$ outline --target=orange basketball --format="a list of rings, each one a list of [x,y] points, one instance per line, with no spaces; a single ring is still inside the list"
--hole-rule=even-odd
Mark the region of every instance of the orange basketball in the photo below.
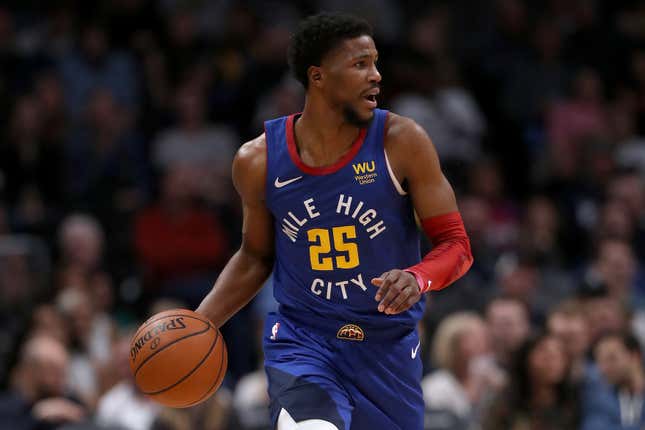
[[[220,332],[204,317],[192,311],[184,309],[173,309],[156,314],[143,323],[131,340],[130,359],[130,368],[134,377],[136,384],[143,394],[166,406],[180,408],[193,406],[204,401],[218,389],[222,382],[227,368],[227,350]]]

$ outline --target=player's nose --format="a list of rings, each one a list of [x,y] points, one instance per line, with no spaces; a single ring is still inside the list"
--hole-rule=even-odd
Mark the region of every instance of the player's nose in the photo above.
[[[370,82],[379,83],[381,80],[381,75],[376,66],[377,65],[373,65],[371,68],[369,76],[369,80]]]

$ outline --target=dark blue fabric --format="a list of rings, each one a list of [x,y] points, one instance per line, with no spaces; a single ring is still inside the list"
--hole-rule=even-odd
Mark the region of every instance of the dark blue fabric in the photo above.
[[[641,409],[641,419],[636,425],[622,425],[619,401],[618,392],[604,380],[595,366],[589,366],[586,372],[586,376],[584,384],[582,388],[582,421],[581,430],[640,430],[645,428],[645,410]]]
[[[334,424],[340,429],[345,429],[345,422],[341,416],[335,401],[329,393],[329,388],[323,379],[316,381],[311,374],[308,378],[287,373],[273,367],[267,367],[266,371],[270,382],[269,393],[271,400],[270,408],[273,425],[276,425],[281,409],[287,410],[292,418],[297,422],[315,418],[323,419]]]
[[[275,243],[274,294],[277,301],[287,309],[295,309],[302,318],[310,316],[345,323],[364,323],[376,328],[397,325],[413,328],[423,314],[424,299],[404,313],[388,316],[378,311],[374,296],[377,290],[369,281],[388,270],[408,267],[420,261],[419,238],[410,197],[398,193],[389,174],[384,151],[383,138],[387,112],[377,109],[367,131],[363,144],[353,159],[337,171],[325,174],[309,174],[294,161],[288,150],[287,137],[289,116],[270,121],[265,124],[267,148],[267,174],[266,189],[267,205],[275,218]],[[332,270],[313,269],[312,247],[322,246],[321,239],[310,234],[322,230],[328,235],[328,250],[317,255],[332,262]],[[343,249],[343,243],[357,247],[360,265],[349,268],[339,267],[338,260],[349,259],[349,251]],[[350,228],[357,237],[338,235],[334,238],[334,229]],[[278,184],[293,180],[284,186],[276,186],[276,179]]]
[[[416,330],[410,330],[403,337],[385,342],[363,342],[342,340],[331,336],[323,336],[295,323],[280,313],[270,313],[265,324],[264,337],[265,366],[268,378],[274,423],[282,407],[296,420],[323,419],[336,424],[340,430],[423,430],[424,406],[420,383],[422,368],[420,354],[412,356],[412,352],[418,345],[419,340]]]

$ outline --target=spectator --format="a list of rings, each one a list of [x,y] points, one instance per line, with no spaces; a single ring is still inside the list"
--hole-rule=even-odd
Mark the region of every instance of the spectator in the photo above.
[[[572,295],[574,291],[574,285],[573,278],[567,270],[567,263],[561,246],[562,232],[562,220],[553,200],[545,195],[534,195],[526,203],[519,234],[519,238],[517,246],[521,253],[529,256],[534,262],[538,269],[540,282],[538,295],[541,299],[533,306],[543,312],[560,301]]]
[[[169,10],[165,17],[166,21],[165,23],[166,27],[161,40],[164,52],[168,55],[169,60],[168,64],[171,80],[175,84],[181,81],[185,75],[188,68],[201,59],[206,53],[208,42],[200,35],[198,25],[198,16],[197,11],[183,5],[176,4],[174,10]]]
[[[631,215],[638,224],[645,218],[645,181],[636,170],[630,169],[618,171],[608,182],[606,191],[607,195],[618,200],[625,205]]]
[[[641,176],[636,170],[628,169],[616,173],[611,179],[607,185],[606,190],[608,197],[622,204],[626,210],[634,227],[634,231],[633,235],[630,239],[636,253],[641,257],[645,256],[645,178]]]
[[[555,336],[544,334],[530,339],[521,347],[515,359],[514,370],[510,377],[510,385],[491,407],[482,423],[482,430],[496,430],[500,429],[517,430],[526,428],[537,429],[575,429],[578,423],[578,407],[574,388],[570,386],[567,378],[570,362],[563,343]]]
[[[287,75],[280,83],[265,95],[259,99],[257,109],[253,117],[253,126],[255,133],[261,133],[264,129],[264,122],[266,118],[276,118],[300,110],[304,100],[303,87],[293,78]]]
[[[101,226],[96,219],[88,215],[82,214],[71,214],[63,220],[59,228],[58,238],[58,242],[60,253],[60,266],[62,270],[61,277],[63,282],[67,279],[79,279],[77,278],[71,278],[62,275],[75,273],[82,277],[88,275],[101,267],[103,263],[105,241],[105,237]],[[64,282],[62,286],[65,287]]]
[[[543,320],[546,312],[550,305],[551,301],[546,302],[548,298],[541,295],[543,283],[541,273],[538,266],[537,261],[534,256],[526,254],[505,253],[499,259],[496,265],[496,282],[498,289],[500,295],[511,297],[526,304],[529,308],[531,320],[538,323]]]
[[[620,167],[636,169],[642,178],[645,178],[645,137],[641,134],[637,128],[638,124],[636,112],[636,104],[633,100],[636,96],[633,92],[629,91],[623,98],[628,100],[614,103],[611,113],[612,125],[612,138],[617,144],[615,155],[617,163]]]
[[[609,127],[607,114],[603,101],[603,92],[602,83],[596,71],[588,68],[584,68],[577,71],[573,84],[572,98],[554,104],[547,114],[547,124],[550,143],[550,155],[556,177],[571,178],[576,175],[576,161],[581,151],[581,139],[593,136],[607,136]]]
[[[69,345],[70,341],[70,330],[64,315],[55,305],[49,304],[40,304],[35,307],[32,314],[29,331],[33,337],[49,337],[55,339],[65,346]]]
[[[485,200],[490,208],[490,223],[489,228],[493,245],[500,251],[506,251],[517,243],[519,224],[519,210],[515,203],[507,197],[506,182],[503,177],[503,172],[498,160],[487,158],[479,158],[468,172],[468,185],[470,193]]]
[[[505,374],[494,363],[491,353],[487,328],[483,320],[475,314],[463,312],[453,314],[444,319],[435,333],[433,344],[433,360],[438,369],[423,379],[422,386],[426,407],[434,414],[451,416],[459,422],[473,424],[479,422],[481,412],[487,408],[490,400],[506,383]]]
[[[586,321],[590,334],[590,344],[593,345],[604,335],[615,332],[623,332],[629,329],[630,317],[627,305],[611,295],[604,284],[583,283],[578,295],[585,314]]]
[[[590,330],[587,324],[586,316],[582,307],[579,302],[572,300],[568,300],[560,303],[555,309],[550,312],[547,319],[547,328],[549,333],[559,338],[565,347],[571,364],[569,378],[570,382],[576,384],[581,382],[590,363],[588,361],[587,356],[590,346]]]
[[[270,415],[269,408],[268,386],[266,375],[263,368],[243,376],[237,383],[234,394],[232,405],[240,425],[239,430],[272,430],[273,426]]]
[[[123,216],[142,206],[146,200],[149,189],[148,165],[145,156],[144,144],[141,135],[132,127],[131,116],[106,88],[97,88],[88,95],[87,108],[84,112],[83,120],[70,136],[67,146],[68,170],[67,184],[74,207],[92,211],[107,227],[116,221],[122,229],[124,224],[119,223]]]
[[[233,413],[232,415],[230,392],[221,386],[214,395],[204,402],[191,408],[179,409],[163,408],[156,419],[151,430],[192,430],[197,428],[205,430],[226,430],[229,428],[241,428],[235,423]]]
[[[2,382],[7,380],[9,371],[17,346],[25,332],[30,319],[34,303],[45,296],[50,274],[49,269],[49,258],[45,245],[34,237],[22,236],[0,235],[0,386],[5,386]]]
[[[437,80],[436,87],[431,93],[425,94],[418,90],[401,94],[392,101],[392,109],[402,115],[408,116],[418,122],[426,131],[432,139],[442,160],[449,166],[458,165],[474,162],[481,154],[481,142],[486,126],[485,119],[472,95],[463,86],[458,77],[459,73],[454,63],[446,62],[440,64],[434,72]]]
[[[41,132],[44,143],[49,146],[58,146],[60,150],[68,131],[68,120],[65,108],[64,94],[61,80],[55,70],[50,69],[46,69],[39,73],[34,84],[34,95],[37,99],[39,104],[42,117],[43,126]],[[57,176],[56,179],[59,180],[63,177]]]
[[[152,428],[152,424],[161,409],[159,404],[142,395],[135,386],[129,364],[130,350],[130,340],[135,331],[129,330],[121,333],[112,345],[112,355],[111,359],[116,383],[106,392],[102,395],[98,402],[96,414],[96,421],[103,425],[119,425],[125,430],[148,430]]]
[[[153,143],[152,154],[154,162],[157,168],[164,170],[181,166],[188,166],[193,181],[202,198],[222,206],[227,206],[232,198],[231,191],[230,168],[235,151],[239,145],[239,138],[233,130],[224,125],[212,125],[207,122],[205,103],[203,89],[186,83],[177,92],[175,101],[176,105],[177,127],[162,131]]]
[[[523,126],[528,127],[538,123],[548,106],[563,96],[571,71],[562,56],[563,33],[557,22],[550,15],[539,18],[530,36],[532,48],[530,54],[516,62],[508,80],[503,83],[502,94],[502,106],[507,117],[511,118]],[[539,157],[543,154],[535,150],[532,155]]]
[[[524,303],[516,299],[509,297],[501,297],[493,299],[488,305],[485,314],[486,321],[491,338],[491,343],[492,349],[496,362],[505,369],[510,370],[512,363],[512,359],[522,344],[526,341],[530,334],[531,328],[528,309]]]
[[[100,390],[100,366],[107,363],[109,359],[108,354],[114,331],[113,322],[97,312],[93,305],[89,290],[76,287],[69,287],[58,293],[57,304],[68,324],[70,335],[70,357],[68,385],[74,389],[88,406],[95,407]]]
[[[50,237],[55,219],[53,208],[59,209],[61,202],[64,172],[64,161],[61,142],[49,141],[45,136],[46,130],[43,106],[33,94],[25,94],[18,99],[11,116],[9,130],[5,138],[8,145],[0,147],[0,172],[4,177],[7,202],[15,208],[12,214],[13,221],[18,231],[43,234]]]
[[[561,226],[561,222],[558,211],[554,203],[549,197],[542,195],[537,195],[530,198],[525,205],[526,211],[522,219],[519,235],[519,240],[518,247],[528,254],[535,255],[542,266],[549,266],[555,269],[560,267],[563,263],[562,256],[560,255],[559,237]]]
[[[491,209],[489,203],[482,197],[471,195],[462,195],[460,199],[460,211],[466,228],[468,232],[473,251],[479,258],[475,260],[468,274],[475,272],[479,273],[485,281],[491,281],[494,273],[491,269],[499,256],[494,244],[496,240],[492,237],[495,233],[491,226]]]
[[[69,356],[64,346],[53,338],[41,336],[28,339],[22,347],[19,361],[14,370],[11,386],[9,391],[0,396],[0,430],[27,430],[54,429],[58,424],[80,422],[87,414],[85,407],[67,393],[66,388],[67,373],[69,364]]]
[[[105,88],[117,103],[133,110],[137,108],[140,102],[138,71],[129,53],[112,51],[106,29],[98,21],[85,23],[77,40],[79,45],[75,50],[62,57],[58,65],[65,93],[67,107],[72,119],[77,120],[82,116],[84,109],[92,94],[99,88]]]
[[[596,235],[600,238],[612,238],[632,243],[635,239],[636,235],[636,227],[635,222],[629,211],[624,203],[618,199],[609,197],[610,199],[604,203],[600,209]]]
[[[589,268],[589,272],[587,276],[596,278],[605,285],[610,296],[633,309],[645,307],[645,287],[638,272],[638,263],[630,243],[616,238],[603,238],[598,242],[596,255]]]
[[[643,358],[639,344],[633,336],[624,334],[610,334],[601,338],[594,348],[594,357],[604,381],[610,385],[606,387],[603,381],[590,380],[585,387],[583,399],[583,417],[582,430],[635,430],[643,428],[645,424],[645,414],[643,410],[643,400],[645,393],[645,373],[643,369]]]
[[[229,252],[228,240],[224,227],[214,213],[199,206],[194,199],[196,193],[191,182],[192,171],[188,166],[171,168],[163,175],[160,201],[139,213],[135,221],[135,246],[143,269],[147,287],[152,295],[172,297],[185,301],[189,307],[194,308],[208,291],[215,276],[215,272],[223,263]]]

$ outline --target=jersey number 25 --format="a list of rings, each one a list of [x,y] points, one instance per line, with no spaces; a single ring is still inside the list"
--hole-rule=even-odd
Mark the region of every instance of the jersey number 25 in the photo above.
[[[332,246],[329,229],[312,229],[307,232],[308,240],[311,244],[309,248],[311,266],[312,270],[329,271],[336,269],[351,269],[357,267],[360,263],[357,244],[353,242],[347,242],[347,239],[356,239],[356,229],[354,225],[332,227],[331,234],[333,241],[333,248],[337,255],[331,257]]]

